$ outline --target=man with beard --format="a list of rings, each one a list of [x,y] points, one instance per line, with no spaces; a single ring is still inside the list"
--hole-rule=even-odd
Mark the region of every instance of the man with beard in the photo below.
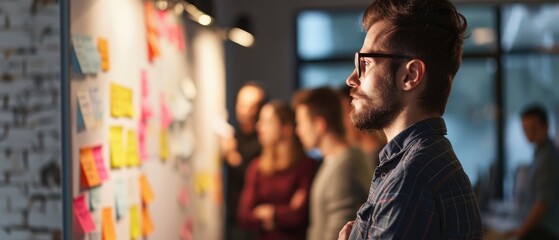
[[[351,88],[352,108],[351,118],[356,127],[363,131],[381,129],[385,132],[388,142],[379,155],[380,164],[375,171],[367,200],[361,207],[355,220],[347,223],[338,235],[340,239],[481,239],[483,233],[478,205],[470,182],[445,135],[446,127],[442,118],[453,80],[461,62],[463,40],[467,24],[465,19],[449,0],[377,0],[372,3],[364,13],[363,26],[367,33],[362,49],[355,54],[355,70],[346,81]]]
[[[354,218],[355,213],[366,199],[371,175],[372,164],[359,149],[351,148],[344,135],[345,130],[343,120],[342,106],[338,94],[332,89],[325,87],[301,90],[295,94],[293,102],[296,114],[296,131],[303,145],[307,149],[317,148],[324,157],[323,161],[313,181],[310,193],[310,224],[307,234],[307,240],[332,240],[337,238],[340,228],[348,221]]]

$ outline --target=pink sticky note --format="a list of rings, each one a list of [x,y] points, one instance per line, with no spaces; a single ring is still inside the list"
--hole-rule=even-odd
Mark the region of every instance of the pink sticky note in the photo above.
[[[95,146],[97,147],[93,147],[93,152],[94,158],[97,168],[99,176],[101,179],[101,181],[104,181],[108,179],[108,172],[105,167],[105,164],[102,151],[102,146]]]
[[[141,72],[141,96],[143,97],[147,97],[149,94],[147,71],[144,69],[142,69]]]
[[[75,198],[74,199],[74,212],[79,223],[85,233],[88,233],[94,230],[95,230],[95,224],[93,221],[92,217],[86,204],[84,195],[81,195]]]
[[[168,128],[172,121],[170,113],[168,109],[167,104],[165,98],[165,96],[162,92],[160,95],[161,119],[161,124],[164,129]]]
[[[192,240],[193,238],[194,221],[192,218],[188,218],[190,219],[186,220],[181,229],[180,235],[181,239],[182,240]]]
[[[148,160],[148,154],[146,144],[146,137],[147,127],[147,123],[143,122],[140,122],[140,125],[138,130],[139,138],[138,136],[139,144],[138,142],[139,146],[140,158],[142,162]]]
[[[179,193],[178,200],[179,200],[179,204],[184,207],[188,206],[188,205],[190,201],[187,189],[186,188],[182,188]]]

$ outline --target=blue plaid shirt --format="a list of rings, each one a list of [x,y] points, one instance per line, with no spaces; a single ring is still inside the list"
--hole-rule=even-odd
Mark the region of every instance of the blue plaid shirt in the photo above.
[[[481,239],[483,232],[478,204],[469,180],[456,156],[448,139],[443,136],[447,133],[443,118],[434,118],[418,122],[402,132],[386,145],[380,154],[380,164],[376,169],[371,185],[367,202],[360,207],[349,239]]]

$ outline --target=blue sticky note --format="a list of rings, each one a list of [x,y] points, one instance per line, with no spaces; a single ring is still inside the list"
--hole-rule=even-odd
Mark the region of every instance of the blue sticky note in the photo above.
[[[80,67],[78,59],[74,48],[72,46],[71,61],[72,70],[74,73],[81,74],[82,74],[81,67]]]
[[[93,37],[86,35],[80,35],[72,34],[71,39],[72,43],[75,54],[81,70],[85,74],[94,74],[98,73],[101,69],[101,57],[100,55]]]
[[[88,200],[89,200],[90,211],[94,211],[100,207],[101,203],[101,186],[99,186],[91,189],[89,192]]]

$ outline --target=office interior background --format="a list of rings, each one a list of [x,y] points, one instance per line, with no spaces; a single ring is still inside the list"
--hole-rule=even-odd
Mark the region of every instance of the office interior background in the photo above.
[[[223,204],[217,139],[224,131],[224,121],[233,122],[235,96],[241,85],[248,81],[260,81],[269,91],[272,98],[288,100],[297,89],[327,85],[340,88],[353,70],[353,53],[360,48],[365,35],[360,25],[361,14],[370,1],[362,0],[320,0],[286,1],[232,0],[147,1],[129,0],[116,2],[107,0],[1,0],[0,5],[0,48],[4,54],[0,66],[0,127],[0,239],[99,239],[106,229],[113,229],[115,239],[221,239]],[[462,65],[455,80],[445,115],[449,138],[465,170],[476,189],[483,211],[491,212],[495,202],[511,202],[515,199],[516,169],[532,161],[533,149],[523,136],[519,113],[529,103],[540,102],[551,112],[550,133],[555,143],[559,144],[559,3],[552,1],[477,1],[455,0],[458,10],[467,17],[469,37],[466,41]],[[235,43],[228,33],[236,26],[254,35],[254,42],[248,48]],[[131,162],[113,162],[117,152],[123,152]],[[88,171],[88,166],[97,169],[97,179]],[[99,48],[99,56],[90,55]]]

